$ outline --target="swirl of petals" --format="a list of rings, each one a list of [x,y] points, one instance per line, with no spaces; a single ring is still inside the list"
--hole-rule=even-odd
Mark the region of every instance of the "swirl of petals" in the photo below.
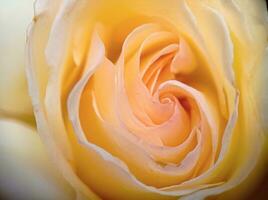
[[[156,24],[145,24],[133,30],[125,40],[120,57],[115,65],[105,56],[105,48],[96,30],[92,38],[92,44],[86,65],[87,67],[82,77],[77,83],[70,94],[68,104],[69,115],[76,133],[80,142],[91,149],[93,142],[118,158],[125,163],[127,167],[139,180],[148,185],[160,188],[177,185],[203,173],[213,166],[217,158],[216,154],[220,145],[217,124],[210,107],[207,103],[203,94],[197,90],[176,79],[175,74],[180,73],[191,73],[195,67],[194,55],[184,39],[176,37],[162,27]]]
[[[251,170],[257,159],[251,157],[259,154],[259,137],[251,135],[249,129],[245,134],[244,147],[252,140],[252,151],[247,150],[240,155],[249,155],[232,169],[227,163],[236,153],[230,150],[238,144],[239,135],[234,129],[238,112],[239,97],[235,83],[236,75],[233,70],[234,55],[233,42],[230,33],[229,24],[235,35],[240,35],[241,30],[246,30],[244,24],[235,23],[243,18],[233,1],[219,3],[224,12],[219,11],[219,7],[208,7],[205,2],[183,0],[175,1],[174,12],[167,13],[170,7],[156,1],[137,1],[133,9],[137,14],[149,16],[150,20],[139,21],[123,38],[122,43],[107,43],[101,22],[97,25],[92,22],[91,14],[85,11],[94,5],[86,1],[75,0],[55,1],[48,1],[37,0],[35,7],[35,19],[29,30],[28,37],[28,66],[27,70],[30,92],[33,102],[39,132],[64,176],[76,190],[78,194],[91,199],[98,199],[98,194],[123,200],[129,193],[150,199],[167,199],[185,195],[185,199],[197,199],[223,192],[239,184]],[[110,175],[113,183],[102,179]],[[224,8],[227,6],[233,8],[230,13]],[[110,191],[103,191],[106,186],[111,187]],[[127,188],[127,192],[120,189],[122,185]],[[232,20],[234,16],[238,21]],[[120,51],[116,54],[118,46]],[[218,30],[216,35],[213,30]]]

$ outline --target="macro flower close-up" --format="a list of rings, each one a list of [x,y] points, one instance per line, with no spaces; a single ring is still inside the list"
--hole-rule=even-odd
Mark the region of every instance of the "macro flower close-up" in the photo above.
[[[0,0],[0,7],[0,149],[0,198],[5,199],[36,199],[131,200],[190,200],[213,199],[226,200],[253,199],[260,200],[268,198],[268,89],[268,21],[267,2],[262,0],[106,0]]]

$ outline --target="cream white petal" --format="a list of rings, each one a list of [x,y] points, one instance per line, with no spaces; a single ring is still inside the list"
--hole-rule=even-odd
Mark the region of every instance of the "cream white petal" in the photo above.
[[[2,119],[0,119],[0,185],[1,197],[9,199],[55,199],[72,200],[75,196],[75,192],[61,175],[49,158],[47,152],[36,131],[36,130],[29,126],[17,121]]]
[[[4,114],[19,117],[28,117],[32,116],[32,110],[30,100],[28,94],[25,71],[25,54],[26,32],[27,27],[29,24],[33,15],[33,4],[34,0],[12,0],[8,1],[0,1],[0,24],[1,28],[0,37],[0,115]]]

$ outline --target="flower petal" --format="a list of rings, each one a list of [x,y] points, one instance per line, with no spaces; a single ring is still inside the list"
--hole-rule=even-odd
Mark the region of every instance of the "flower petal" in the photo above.
[[[30,21],[33,14],[32,10],[33,4],[33,0],[24,0],[20,1],[14,0],[8,1],[1,1],[0,12],[0,27],[1,25],[0,50],[0,115],[5,115],[9,116],[18,117],[29,118],[33,116],[30,99],[28,95],[27,85],[26,80],[24,60],[25,55],[26,29]]]
[[[54,124],[54,127],[48,124],[48,119],[45,110],[44,103],[44,99],[46,95],[46,85],[48,81],[49,71],[49,67],[46,62],[44,52],[48,38],[48,30],[44,31],[43,27],[50,27],[52,22],[48,11],[45,10],[32,25],[29,30],[28,37],[28,50],[27,54],[28,56],[27,75],[30,94],[32,98],[38,129],[41,137],[47,147],[54,162],[56,163],[64,177],[72,186],[77,191],[77,198],[81,198],[84,197],[94,199],[99,199],[99,197],[93,192],[82,182],[74,171],[72,156],[70,149],[69,142],[66,138],[68,137],[62,119],[58,121],[62,123],[60,125]],[[54,112],[57,112],[60,105],[58,100],[55,108]],[[62,134],[60,138],[58,134]],[[60,132],[55,132],[56,129]]]
[[[46,151],[38,135],[34,129],[20,122],[2,119],[0,121],[0,185],[1,197],[9,199],[15,199],[19,198],[24,199],[73,199],[75,195],[74,191],[62,176],[49,159]]]

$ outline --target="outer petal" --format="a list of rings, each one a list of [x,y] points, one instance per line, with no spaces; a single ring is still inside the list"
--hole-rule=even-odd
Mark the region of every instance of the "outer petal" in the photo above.
[[[74,192],[67,182],[62,177],[48,158],[48,156],[39,137],[36,133],[35,130],[19,122],[1,119],[0,122],[0,189],[1,197],[5,199],[17,199],[18,197],[21,199],[64,199],[74,199]]]
[[[58,9],[62,8],[62,12],[58,16],[62,16],[66,7],[70,8],[74,1],[67,1],[60,7],[59,5],[61,1],[46,0],[38,0],[35,4],[35,18],[29,30],[28,35],[27,51],[28,59],[27,73],[29,89],[33,104],[38,128],[40,135],[49,151],[52,158],[59,168],[64,177],[76,190],[78,199],[88,198],[93,199],[99,199],[79,178],[75,172],[71,149],[69,145],[68,136],[64,128],[63,120],[60,115],[58,115],[60,104],[58,93],[54,94],[53,104],[53,108],[48,110],[52,112],[46,113],[44,102],[45,97],[47,98],[46,90],[49,77],[49,70],[51,66],[48,65],[45,54],[47,43],[49,36],[49,32]],[[58,58],[62,59],[58,53],[55,59],[55,56],[50,57],[49,64],[56,63],[50,60],[54,60]],[[49,93],[55,89],[59,87],[51,85]],[[47,123],[49,118],[50,120],[57,119],[51,124]],[[57,83],[54,78],[52,82]],[[66,37],[64,37],[63,44],[65,41]],[[65,34],[69,34],[68,30]],[[62,45],[57,47],[62,48]],[[58,32],[54,32],[53,35]]]
[[[24,52],[26,37],[26,29],[30,21],[33,14],[33,0],[11,0],[7,1],[1,1],[0,6],[0,25],[1,29],[0,38],[0,115],[4,114],[10,116],[20,116],[27,117],[32,116],[32,107],[28,96],[24,65],[25,56]]]
[[[265,52],[265,55],[262,66],[263,66],[260,70],[260,74],[262,74],[264,75],[261,80],[261,89],[257,92],[260,92],[257,94],[261,96],[260,104],[261,102],[260,110],[261,114],[261,118],[263,127],[266,131],[267,135],[268,133],[268,92],[267,88],[268,82],[267,84],[268,78],[268,45]]]

